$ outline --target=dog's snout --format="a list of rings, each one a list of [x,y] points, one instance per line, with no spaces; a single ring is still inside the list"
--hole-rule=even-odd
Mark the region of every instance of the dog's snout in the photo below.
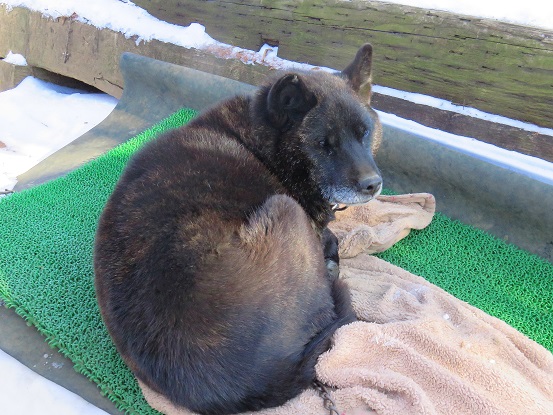
[[[378,175],[374,174],[374,175],[367,176],[361,179],[358,184],[359,190],[363,193],[373,196],[377,195],[380,191],[382,187],[382,178]]]

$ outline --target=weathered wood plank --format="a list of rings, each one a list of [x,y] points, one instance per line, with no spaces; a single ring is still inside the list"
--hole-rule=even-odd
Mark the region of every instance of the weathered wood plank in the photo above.
[[[211,36],[225,43],[256,50],[265,42],[279,46],[279,55],[287,59],[340,68],[346,63],[361,43],[372,42],[375,47],[375,78],[378,84],[439,97],[464,105],[553,128],[553,32],[477,18],[469,18],[447,13],[363,0],[342,1],[336,0],[236,0],[232,1],[138,0],[134,2],[161,19],[181,25],[198,22],[204,25]]]
[[[465,137],[470,137],[510,150],[529,155],[535,156],[553,163],[553,142],[552,137],[534,132],[528,131],[522,129],[475,118],[414,103],[397,98],[374,93],[372,100],[372,106],[382,111],[394,114],[400,117],[414,121],[420,124]]]
[[[34,68],[40,68],[84,82],[116,97],[120,97],[123,90],[123,82],[119,69],[119,58],[123,52],[130,52],[181,65],[252,84],[259,83],[273,69],[263,66],[246,64],[236,59],[226,59],[216,56],[209,52],[185,48],[155,40],[137,45],[135,39],[127,39],[123,34],[106,29],[101,30],[93,26],[82,23],[68,17],[53,20],[46,18],[39,12],[33,12],[25,8],[16,7],[9,11],[0,4],[0,55],[10,50],[24,55],[29,65]]]
[[[123,83],[118,66],[121,53],[127,51],[186,66],[252,84],[259,84],[272,69],[265,66],[245,64],[236,59],[224,59],[206,51],[191,50],[158,41],[136,44],[134,39],[127,39],[121,34],[107,29],[99,30],[95,27],[66,18],[54,20],[45,18],[39,13],[23,8],[15,8],[9,12],[0,5],[0,56],[10,50],[24,54],[34,75],[44,78],[40,68],[82,81],[114,96],[121,97]],[[373,103],[375,107],[436,128],[458,134],[471,136],[499,146],[553,161],[553,137],[511,129],[417,105],[401,100],[375,95]],[[524,100],[533,101],[532,97],[516,97],[513,105],[519,105],[522,112],[526,111]],[[326,66],[343,67],[352,55],[348,55],[334,65],[322,62]],[[337,59],[337,53],[344,45],[326,49],[326,53]],[[469,76],[466,81],[460,82],[460,88],[468,88],[463,82],[473,83]],[[376,60],[383,51],[378,48],[374,51]],[[545,88],[543,94],[549,98],[550,92]],[[431,51],[427,51],[429,60],[433,60]],[[381,84],[379,76],[377,72],[376,81]],[[488,93],[493,97],[493,89]]]

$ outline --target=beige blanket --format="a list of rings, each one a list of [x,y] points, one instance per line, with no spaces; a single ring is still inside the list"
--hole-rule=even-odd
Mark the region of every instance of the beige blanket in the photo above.
[[[384,250],[408,234],[411,228],[419,229],[429,225],[436,204],[430,194],[396,196],[382,196],[367,205],[348,209],[339,213],[332,227],[340,240],[340,254],[343,259],[340,265],[341,276],[351,288],[354,307],[359,321],[340,328],[335,334],[332,349],[321,356],[316,368],[318,380],[329,386],[330,395],[340,414],[419,415],[426,414],[463,415],[513,414],[526,415],[553,415],[553,354],[501,321],[455,298],[422,278],[367,254]],[[281,407],[262,411],[255,415],[327,415],[319,391],[311,388]],[[165,399],[141,385],[146,398],[153,407],[168,415],[190,415],[186,409],[174,407]]]

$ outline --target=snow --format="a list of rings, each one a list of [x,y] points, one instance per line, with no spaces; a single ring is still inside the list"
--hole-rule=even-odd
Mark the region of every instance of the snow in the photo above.
[[[460,14],[497,20],[520,25],[539,27],[549,29],[553,29],[553,2],[541,0],[510,1],[502,0],[465,0],[461,1],[457,0],[386,0],[387,3],[393,3],[428,9],[445,11]]]
[[[75,394],[39,375],[19,362],[0,349],[0,390],[1,410],[4,415],[107,415],[107,413],[91,404]]]
[[[105,94],[94,94],[54,85],[28,76],[17,88],[0,93],[0,191],[12,189],[16,182],[16,176],[23,173],[54,152],[69,143],[89,130],[105,118],[115,107],[117,100]]]
[[[105,28],[121,32],[128,38],[137,36],[137,44],[141,42],[156,39],[188,48],[202,48],[217,42],[206,34],[203,25],[193,24],[186,28],[166,23],[150,15],[144,9],[137,7],[132,2],[113,0],[79,1],[73,0],[5,0],[4,3],[11,7],[21,6],[36,11],[42,12],[45,16],[55,19],[61,17],[70,17],[78,21],[90,24],[100,28]]]
[[[6,63],[10,63],[17,66],[27,66],[27,62],[24,56],[20,54],[16,54],[11,51],[9,51],[7,55],[3,60]]]
[[[553,136],[553,129],[541,127],[528,123],[498,115],[488,113],[474,108],[457,105],[445,100],[417,93],[413,93],[382,86],[374,85],[372,91],[380,94],[403,99],[414,103],[428,106],[488,121],[522,129],[527,131],[534,132],[545,135]]]

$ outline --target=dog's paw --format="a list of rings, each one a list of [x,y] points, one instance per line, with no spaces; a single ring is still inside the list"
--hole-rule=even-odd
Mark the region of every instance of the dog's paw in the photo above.
[[[338,239],[328,228],[324,228],[322,235],[322,241],[324,256],[327,262],[331,260],[335,262],[338,266],[339,262],[338,247]]]
[[[335,261],[331,259],[327,259],[326,262],[326,266],[328,274],[329,280],[333,281],[339,278],[339,264],[335,262]]]

